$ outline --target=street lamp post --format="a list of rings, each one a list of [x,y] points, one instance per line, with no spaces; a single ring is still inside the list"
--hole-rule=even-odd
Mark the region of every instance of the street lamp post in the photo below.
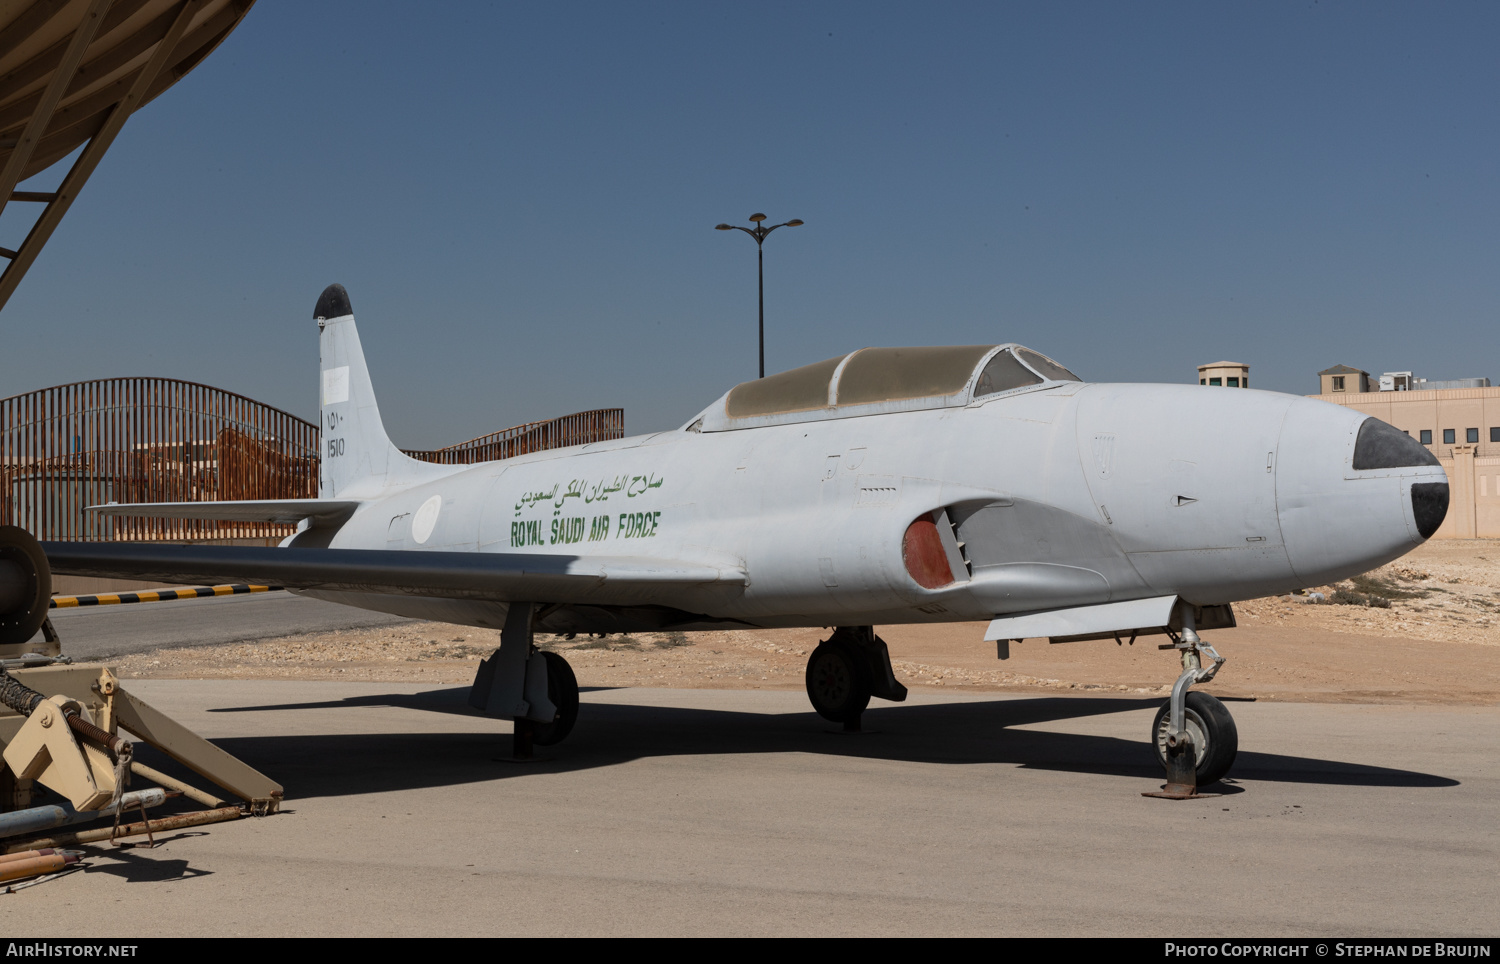
[[[731,225],[723,223],[716,225],[716,230],[741,230],[755,239],[757,244],[759,301],[759,377],[763,378],[765,374],[764,343],[764,295],[763,272],[763,240],[773,231],[780,227],[787,226],[795,227],[805,224],[801,219],[793,219],[787,222],[767,227],[763,223],[767,217],[761,213],[755,213],[748,218],[756,225],[752,228]]]

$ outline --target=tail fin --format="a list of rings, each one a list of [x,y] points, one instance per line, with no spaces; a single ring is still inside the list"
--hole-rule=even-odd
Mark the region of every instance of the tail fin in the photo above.
[[[384,430],[347,293],[341,284],[330,285],[322,292],[314,312],[320,331],[320,392],[322,443],[319,496],[324,499],[371,497],[390,485],[415,481],[441,472],[441,467],[411,459],[393,445]]]

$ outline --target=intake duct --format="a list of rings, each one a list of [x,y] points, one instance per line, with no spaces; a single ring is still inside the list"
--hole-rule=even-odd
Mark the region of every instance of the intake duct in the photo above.
[[[25,644],[38,632],[48,615],[52,586],[50,567],[46,556],[35,538],[26,530],[16,526],[0,526],[0,647]]]

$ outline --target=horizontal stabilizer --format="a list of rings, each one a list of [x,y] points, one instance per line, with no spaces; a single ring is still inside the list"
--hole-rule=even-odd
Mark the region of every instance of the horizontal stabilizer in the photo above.
[[[550,554],[217,546],[185,546],[127,543],[42,542],[54,574],[154,580],[169,583],[243,582],[278,585],[291,589],[385,593],[418,597],[507,601],[626,603],[639,601],[642,589],[657,593],[672,586],[745,585],[747,578],[743,569],[625,557],[586,557]]]
[[[126,504],[116,503],[87,507],[87,511],[107,516],[190,519],[214,521],[284,523],[295,524],[306,518],[324,521],[339,520],[353,513],[360,502],[343,500],[294,499],[288,500],[188,502]]]
[[[1165,627],[1170,624],[1177,595],[1031,613],[994,619],[985,632],[984,640],[999,640],[1079,636],[1120,632],[1128,633],[1138,629]]]

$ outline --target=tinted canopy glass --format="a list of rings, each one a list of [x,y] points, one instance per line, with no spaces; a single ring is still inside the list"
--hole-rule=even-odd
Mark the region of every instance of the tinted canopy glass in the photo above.
[[[1372,417],[1367,419],[1361,424],[1357,437],[1351,465],[1356,470],[1367,470],[1440,465],[1438,458],[1425,448],[1422,443],[1412,439],[1408,434],[1381,420]]]
[[[984,363],[975,384],[973,397],[981,397],[1055,381],[1080,381],[1076,375],[1041,354],[1019,346],[1005,348],[986,360],[995,346],[973,345],[893,348],[869,348],[738,385],[728,393],[724,413],[732,419],[828,410],[830,394],[837,409],[891,402],[911,403],[926,399],[937,405],[965,404],[964,392],[979,365]]]
[[[1042,383],[1043,379],[1020,363],[1010,351],[1006,350],[998,353],[986,364],[977,381],[974,393],[975,398]]]
[[[726,412],[731,417],[739,418],[771,414],[794,412],[827,407],[830,379],[845,355],[738,385],[730,391],[726,404]]]
[[[994,346],[952,346],[946,347],[888,348],[866,348],[855,353],[849,360],[840,376],[837,392],[837,403],[839,407],[888,401],[950,395],[963,391],[979,361]]]
[[[1016,350],[1021,359],[1046,378],[1051,380],[1064,381],[1083,381],[1078,376],[1041,354],[1023,347],[1018,347]]]

